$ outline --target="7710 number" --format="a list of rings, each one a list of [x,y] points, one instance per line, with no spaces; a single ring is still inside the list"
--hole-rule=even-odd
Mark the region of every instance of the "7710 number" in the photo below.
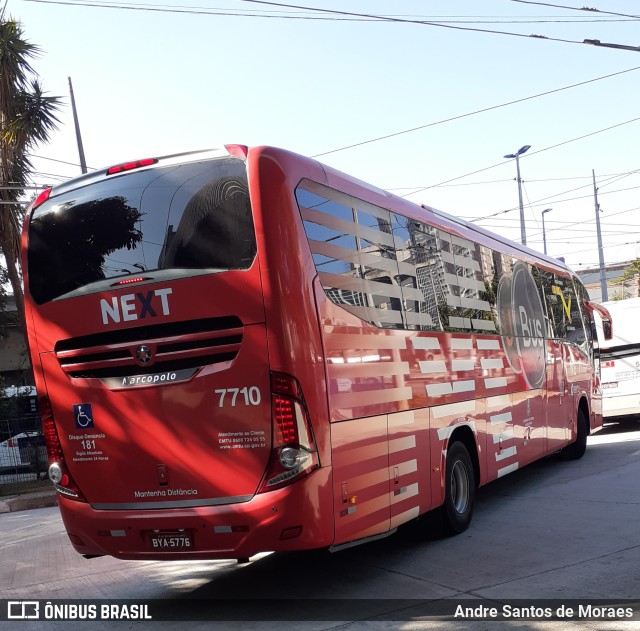
[[[214,392],[219,395],[219,407],[223,407],[227,405],[234,407],[237,405],[249,405],[256,406],[260,404],[261,400],[261,394],[258,387],[252,386],[252,387],[217,389]]]

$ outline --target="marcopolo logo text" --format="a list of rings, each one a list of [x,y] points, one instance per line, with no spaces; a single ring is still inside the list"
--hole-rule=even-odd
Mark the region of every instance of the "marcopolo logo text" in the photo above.
[[[174,372],[168,372],[164,373],[123,377],[122,380],[121,386],[126,386],[147,385],[170,382],[178,380],[178,373]]]

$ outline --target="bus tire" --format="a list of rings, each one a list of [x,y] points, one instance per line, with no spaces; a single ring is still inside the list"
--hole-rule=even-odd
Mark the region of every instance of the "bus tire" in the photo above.
[[[443,527],[446,534],[454,535],[463,532],[469,527],[473,513],[475,497],[475,479],[474,470],[469,453],[465,445],[459,441],[454,441],[447,452],[445,474],[444,504],[441,508]]]
[[[587,445],[587,436],[588,432],[587,427],[587,419],[582,408],[579,407],[577,419],[577,436],[575,441],[563,449],[561,453],[564,460],[576,460],[581,458],[585,453]]]

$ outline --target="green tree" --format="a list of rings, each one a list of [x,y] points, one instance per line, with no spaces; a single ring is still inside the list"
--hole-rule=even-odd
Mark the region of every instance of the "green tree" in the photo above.
[[[631,296],[636,295],[640,296],[640,258],[638,258],[633,261],[631,261],[629,265],[618,279],[611,282],[622,285],[622,296],[619,298],[612,298],[615,299],[623,299],[625,296],[625,290],[626,288],[635,284],[636,288],[636,292],[632,292]]]
[[[6,270],[13,292],[20,322],[24,323],[24,304],[19,265],[19,248],[24,210],[21,204],[15,203],[23,196],[25,186],[33,169],[28,153],[36,146],[47,141],[51,132],[57,128],[60,99],[56,97],[46,96],[35,72],[30,64],[30,60],[39,56],[41,52],[40,48],[26,41],[20,23],[11,18],[0,22],[0,182],[3,186],[0,191],[0,250],[5,260]],[[6,186],[19,187],[10,189]]]

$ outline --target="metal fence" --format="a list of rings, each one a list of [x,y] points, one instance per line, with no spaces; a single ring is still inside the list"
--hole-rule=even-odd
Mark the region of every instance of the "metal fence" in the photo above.
[[[15,483],[35,481],[46,477],[48,466],[48,457],[43,434],[40,416],[36,414],[31,414],[0,421],[0,486],[9,485]]]

